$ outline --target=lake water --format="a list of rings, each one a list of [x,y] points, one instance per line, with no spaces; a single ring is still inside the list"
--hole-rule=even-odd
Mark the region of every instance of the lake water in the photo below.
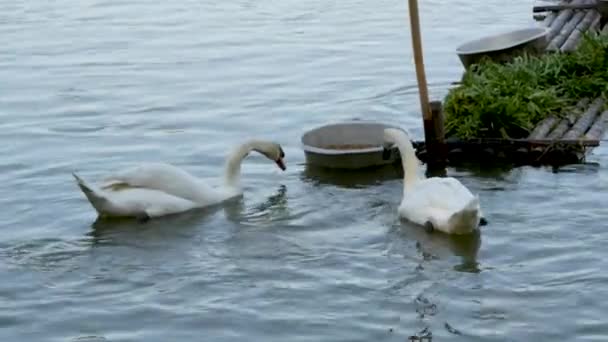
[[[219,1],[85,0],[13,0],[0,3],[0,341],[408,341],[408,336],[432,334],[434,341],[604,341],[608,339],[607,219],[608,143],[592,152],[586,165],[570,166],[553,173],[550,168],[451,168],[447,171],[479,194],[489,223],[479,235],[459,239],[425,232],[398,220],[395,213],[401,197],[401,180],[393,178],[365,180],[315,174],[306,168],[299,140],[303,132],[319,125],[357,117],[406,126],[418,139],[422,137],[406,0]],[[142,161],[168,161],[214,183],[221,174],[223,159],[230,148],[250,137],[270,138],[283,144],[288,169],[284,173],[262,157],[252,155],[243,164],[244,197],[221,208],[141,223],[130,222],[95,222],[95,213],[70,177],[73,170],[92,181],[113,170]],[[462,42],[482,35],[533,25],[531,1],[424,1],[420,5],[427,74],[433,99],[441,99],[463,70],[453,50]]]

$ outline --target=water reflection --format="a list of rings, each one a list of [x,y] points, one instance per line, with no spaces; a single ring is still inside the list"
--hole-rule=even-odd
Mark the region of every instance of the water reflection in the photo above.
[[[76,259],[84,255],[86,248],[86,243],[77,240],[73,241],[58,239],[33,239],[29,241],[5,247],[0,247],[0,256],[6,264],[13,266],[17,266],[35,269],[41,271],[55,271],[61,268],[68,268],[72,267]]]
[[[276,194],[269,196],[267,200],[262,203],[258,204],[253,207],[254,210],[259,212],[266,211],[272,208],[278,208],[282,210],[287,209],[287,196],[286,198],[287,191],[287,187],[284,185],[280,185],[278,190]]]
[[[601,170],[601,165],[596,162],[587,162],[579,164],[565,165],[558,167],[553,167],[552,170],[553,173],[566,173],[589,174],[598,174]]]
[[[360,188],[382,184],[385,181],[399,179],[403,178],[403,171],[400,163],[394,163],[396,164],[386,165],[377,168],[357,169],[333,169],[316,167],[311,165],[306,165],[304,170],[301,175],[302,181],[310,182],[316,185],[334,185],[346,188]]]
[[[140,222],[135,219],[129,218],[97,218],[91,226],[91,230],[87,235],[90,239],[91,246],[106,245],[114,244],[119,245],[129,244],[131,242],[136,246],[143,242],[147,244],[156,242],[163,243],[173,239],[187,238],[196,236],[198,226],[212,221],[216,214],[224,210],[223,206],[213,206],[211,207],[193,210],[179,214],[151,219],[146,222]]]
[[[276,222],[289,220],[291,216],[288,205],[287,188],[285,185],[280,185],[276,193],[268,197],[265,201],[256,204],[246,211],[240,221],[243,224],[257,224],[261,222],[268,223],[276,223]]]
[[[261,217],[265,221],[272,222],[290,218],[287,199],[287,189],[285,185],[280,185],[277,191],[262,202],[253,205],[251,209],[247,209],[242,196],[234,198],[217,205],[197,209],[177,214],[152,219],[146,222],[140,222],[133,218],[97,218],[91,225],[91,230],[87,235],[92,246],[103,244],[123,244],[130,240],[136,240],[144,236],[146,241],[150,242],[158,239],[162,240],[175,238],[192,237],[197,235],[197,227],[209,225],[217,220],[222,220],[218,214],[223,213],[225,218],[229,221],[238,224],[254,222],[259,222]]]
[[[456,256],[460,257],[460,263],[452,267],[457,271],[478,273],[480,271],[478,264],[477,257],[481,244],[481,231],[477,231],[471,234],[461,235],[449,235],[438,232],[428,233],[420,227],[407,221],[401,220],[400,223],[393,226],[389,233],[396,244],[393,248],[395,253],[402,249],[411,248],[411,241],[416,241],[416,249],[422,258],[427,261],[437,259],[447,259],[452,256]]]
[[[223,213],[225,218],[229,221],[234,222],[240,222],[244,208],[243,197],[239,196],[228,200],[222,203],[202,208],[195,209],[178,214],[155,218],[145,222],[141,222],[133,218],[105,218],[97,217],[95,221],[91,224],[91,231],[87,234],[91,239],[92,245],[103,243],[111,243],[118,235],[122,239],[127,239],[144,235],[150,240],[157,238],[192,236],[196,234],[196,227],[209,224],[218,219],[220,213]]]
[[[506,163],[497,163],[489,164],[481,163],[469,162],[467,163],[463,163],[453,167],[453,171],[461,173],[462,172],[478,178],[497,179],[504,179],[508,176],[521,169],[516,167],[512,164]]]
[[[380,184],[385,181],[391,180],[402,179],[404,175],[402,164],[398,162],[393,164],[373,168],[357,169],[335,169],[319,167],[305,163],[305,168],[301,175],[302,180],[318,185],[334,185],[346,188],[362,188]],[[436,177],[445,177],[463,174],[474,177],[485,179],[489,179],[502,180],[514,174],[521,174],[521,168],[516,168],[510,164],[497,164],[489,165],[477,163],[464,163],[456,166],[451,166],[447,168],[430,168],[425,164],[423,164],[424,174],[427,178]],[[594,168],[589,167],[590,171]]]

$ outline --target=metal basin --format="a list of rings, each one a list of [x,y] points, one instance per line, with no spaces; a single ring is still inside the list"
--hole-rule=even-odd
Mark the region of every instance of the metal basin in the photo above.
[[[538,54],[542,53],[548,44],[547,37],[549,30],[548,28],[526,28],[496,35],[486,37],[468,42],[459,46],[456,51],[461,61],[465,68],[480,61],[484,57],[488,57],[492,60],[498,62],[506,62],[511,61],[514,57],[522,55],[526,52],[530,54]]]
[[[399,159],[399,154],[392,151],[391,156],[388,160],[383,160],[383,129],[390,127],[400,129],[399,127],[373,122],[346,122],[341,123],[325,125],[306,132],[301,139],[306,158],[308,164],[321,167],[343,169],[360,169],[391,164]]]

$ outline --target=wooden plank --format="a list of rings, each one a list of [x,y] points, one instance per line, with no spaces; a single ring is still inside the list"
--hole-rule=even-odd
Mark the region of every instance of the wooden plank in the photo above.
[[[558,51],[561,47],[572,33],[576,27],[581,21],[585,16],[586,12],[591,12],[589,11],[577,11],[568,21],[562,28],[558,34],[551,40],[546,49],[549,51]]]
[[[594,140],[598,140],[602,139],[608,125],[608,110],[601,113],[590,128],[585,135],[585,139]]]
[[[467,140],[455,139],[445,140],[449,149],[453,149],[463,147],[478,146],[493,148],[520,147],[553,146],[557,145],[568,146],[599,146],[599,140],[589,139],[558,140],[548,139],[513,139],[491,138],[476,138]],[[425,142],[413,142],[414,148],[420,148],[425,146]]]
[[[563,134],[567,131],[570,126],[573,125],[576,119],[589,103],[591,101],[587,98],[579,100],[579,101],[572,112],[566,115],[566,117],[560,121],[558,125],[547,135],[547,139],[555,140],[561,138]]]
[[[582,38],[584,32],[587,31],[595,20],[601,18],[601,17],[597,11],[587,11],[584,17],[578,24],[575,29],[572,33],[560,48],[561,52],[567,52],[574,51],[578,46]]]
[[[602,110],[605,102],[603,98],[599,97],[593,101],[593,102],[585,112],[577,121],[571,129],[564,134],[563,138],[564,140],[577,139],[585,134],[588,128],[592,125],[596,118],[598,113]]]
[[[595,140],[559,141],[548,140],[540,141],[543,145],[537,150],[530,147],[530,143],[536,143],[532,141],[501,141],[501,139],[496,139],[493,143],[485,139],[480,139],[480,141],[452,141],[448,143],[448,150],[447,157],[448,165],[453,165],[463,162],[488,162],[492,163],[501,161],[521,165],[559,165],[577,163],[583,160],[587,152],[599,145],[599,141]],[[428,155],[423,142],[414,142],[414,147],[416,150],[416,154],[422,162],[426,163]]]
[[[570,9],[573,10],[578,10],[585,9],[583,10],[591,9],[595,9],[597,5],[594,3],[587,3],[589,2],[579,5],[566,4],[564,5],[542,5],[534,6],[533,9],[533,13],[537,13],[551,11],[558,11]]]

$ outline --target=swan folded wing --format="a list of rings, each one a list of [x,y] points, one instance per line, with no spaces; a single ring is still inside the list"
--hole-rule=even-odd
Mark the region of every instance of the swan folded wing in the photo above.
[[[174,196],[201,204],[208,204],[216,202],[222,199],[215,190],[206,185],[190,174],[183,170],[169,164],[161,163],[146,163],[107,176],[102,183],[101,188],[108,190],[120,190],[126,188],[143,188],[161,191]]]
[[[191,201],[160,191],[150,189],[138,188],[132,188],[122,191],[112,192],[106,196],[111,204],[111,209],[118,214],[125,215],[131,215],[136,216],[144,213],[151,217],[158,217],[166,215],[179,213],[196,208],[197,204]]]
[[[428,197],[420,196],[418,197],[410,197],[404,198],[399,208],[400,215],[410,221],[419,225],[424,225],[428,222],[432,223],[434,228],[447,233],[466,233],[476,226],[478,219],[478,199],[475,197],[469,202],[456,205],[457,201],[442,201],[444,202],[433,201],[433,196]]]
[[[425,225],[426,222],[431,222],[434,227],[442,227],[446,225],[452,213],[452,212],[443,208],[427,205],[427,202],[417,202],[414,200],[409,201],[403,201],[399,208],[399,215],[418,225]]]
[[[425,202],[429,206],[454,211],[460,210],[466,207],[472,201],[476,198],[469,190],[456,179],[450,177],[442,178],[437,177],[423,180],[416,184],[412,191],[408,192],[408,197],[418,199]]]
[[[110,187],[121,184],[128,185],[133,187],[156,188],[163,186],[175,179],[180,179],[186,177],[193,177],[184,171],[169,164],[161,163],[145,163],[140,165],[121,170],[106,176],[101,185],[103,187]],[[165,190],[159,189],[157,189],[163,191]]]

